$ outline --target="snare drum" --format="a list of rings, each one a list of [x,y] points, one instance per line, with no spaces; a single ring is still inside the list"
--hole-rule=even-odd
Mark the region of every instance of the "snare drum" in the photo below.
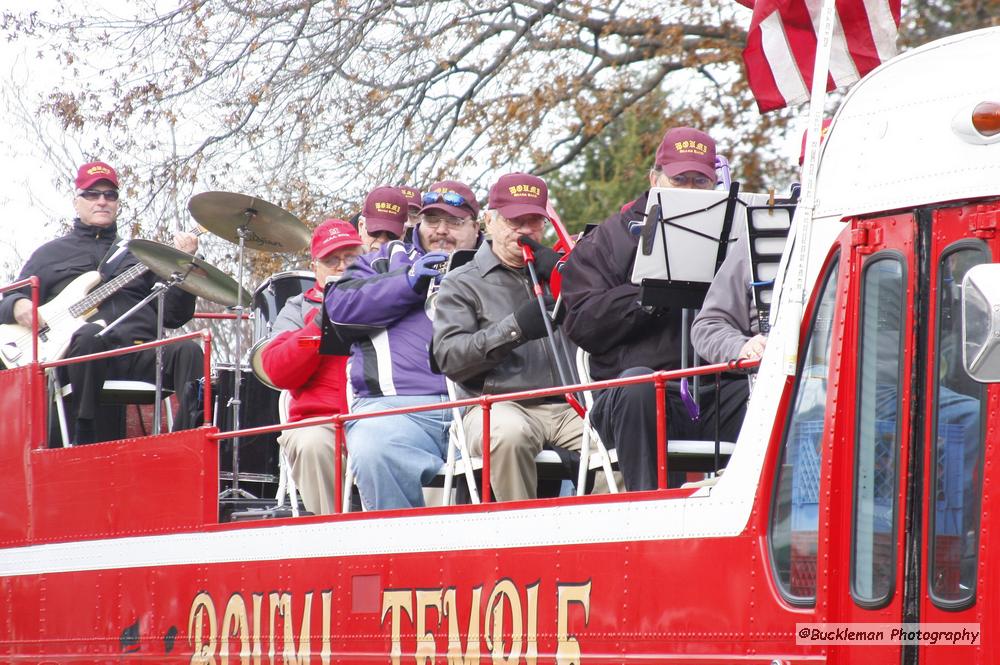
[[[307,271],[287,271],[272,275],[256,288],[253,295],[254,333],[253,337],[255,344],[269,336],[280,311],[288,299],[304,293],[315,285],[316,281],[314,273]]]
[[[277,391],[281,389],[273,384],[264,369],[262,358],[263,351],[270,341],[270,339],[266,337],[256,341],[251,348],[249,353],[250,357],[249,362],[254,375],[265,385]]]

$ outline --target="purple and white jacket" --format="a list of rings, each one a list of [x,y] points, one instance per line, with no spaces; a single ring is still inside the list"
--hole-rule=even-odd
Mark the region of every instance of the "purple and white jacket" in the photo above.
[[[366,337],[352,343],[350,377],[355,397],[370,397],[404,395],[443,395],[447,393],[444,376],[431,371],[429,349],[433,333],[431,321],[425,311],[425,295],[416,293],[409,285],[406,275],[411,265],[425,253],[415,231],[412,244],[396,241],[386,244],[376,251],[358,257],[327,295],[325,305],[329,318],[333,324],[370,329]]]

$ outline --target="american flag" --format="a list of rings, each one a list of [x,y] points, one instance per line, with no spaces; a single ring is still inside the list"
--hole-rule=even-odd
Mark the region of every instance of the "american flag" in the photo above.
[[[753,10],[747,45],[743,53],[750,86],[762,113],[805,101],[809,98],[815,58],[822,0],[738,0]],[[828,91],[853,83],[880,64],[896,55],[896,39],[902,0],[836,0],[836,15],[827,87]]]

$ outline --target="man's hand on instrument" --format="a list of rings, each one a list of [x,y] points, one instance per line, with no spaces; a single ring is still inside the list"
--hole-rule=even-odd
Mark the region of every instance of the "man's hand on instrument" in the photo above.
[[[441,269],[438,266],[448,260],[448,254],[444,252],[429,252],[418,259],[412,264],[407,274],[407,279],[410,286],[414,291],[421,294],[426,293],[432,280],[440,279],[442,273]]]
[[[175,248],[192,255],[196,253],[199,245],[197,236],[195,234],[186,232],[178,232],[174,237],[173,241]]]
[[[17,322],[24,327],[30,328],[32,324],[32,303],[30,299],[24,298],[16,301],[13,308],[13,314]],[[39,312],[39,329],[46,323]]]
[[[767,339],[764,335],[759,334],[749,339],[744,345],[739,352],[738,359],[756,360],[761,358],[766,345]]]
[[[541,338],[547,335],[547,331],[544,318],[541,309],[536,298],[531,298],[520,305],[514,312],[515,321],[520,329],[524,340],[532,340]],[[547,312],[555,305],[555,300],[550,294],[544,294],[543,299]]]
[[[539,280],[549,281],[552,274],[563,255],[527,236],[522,236],[518,242],[531,248],[534,254],[537,272]]]

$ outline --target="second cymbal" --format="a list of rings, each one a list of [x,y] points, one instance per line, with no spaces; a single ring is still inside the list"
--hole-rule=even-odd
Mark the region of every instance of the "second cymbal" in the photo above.
[[[245,288],[240,289],[236,281],[208,262],[177,249],[160,243],[142,239],[134,239],[128,242],[128,250],[155,274],[165,279],[169,279],[176,273],[186,276],[177,286],[183,290],[210,301],[232,308],[241,300],[244,307],[250,305],[250,294]]]
[[[275,205],[250,195],[227,192],[215,191],[197,194],[190,199],[188,206],[190,212],[199,224],[214,234],[234,244],[239,244],[241,226],[244,230],[244,246],[261,251],[272,252],[299,252],[310,244],[311,235],[307,227],[294,215]]]

